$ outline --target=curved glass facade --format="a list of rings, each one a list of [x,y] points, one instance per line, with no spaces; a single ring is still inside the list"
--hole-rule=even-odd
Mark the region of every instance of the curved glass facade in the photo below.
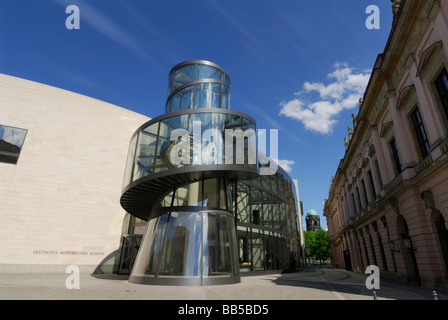
[[[256,171],[258,167],[258,159],[256,131],[257,127],[256,122],[246,115],[231,111],[207,112],[203,110],[195,110],[188,112],[164,117],[160,120],[157,118],[150,121],[134,134],[131,140],[123,184],[123,188],[137,180],[152,174],[188,166],[227,164],[243,165],[248,168],[252,168]]]
[[[148,230],[140,249],[142,253],[136,260],[130,282],[157,284],[178,284],[201,285],[208,281],[210,285],[214,277],[222,279],[229,278],[231,283],[238,282],[231,278],[239,275],[239,271],[234,254],[235,250],[230,247],[235,243],[230,239],[236,236],[233,217],[228,212],[210,211],[178,211],[174,210],[151,220],[148,225]]]
[[[168,96],[165,108],[166,113],[180,110],[200,108],[219,108],[230,109],[230,79],[227,73],[219,66],[210,62],[200,61],[190,61],[175,66],[171,71],[169,77]]]
[[[297,208],[293,185],[290,176],[280,168],[278,172],[271,176],[261,176],[250,181],[229,181],[225,179],[206,179],[176,188],[161,198],[155,217],[148,222],[148,228],[152,230],[142,243],[141,252],[147,254],[139,256],[136,262],[131,280],[135,283],[197,285],[220,283],[234,283],[239,273],[273,270],[293,271],[298,269],[300,263],[299,240],[297,232]],[[175,237],[179,247],[185,248],[177,260],[165,254],[175,242]],[[179,221],[195,221],[195,225],[184,223],[189,232],[180,234],[175,232]],[[142,223],[137,219],[134,224],[129,224],[124,234],[135,232],[132,226]],[[197,253],[203,258],[198,260],[190,258]],[[193,243],[196,245],[184,247],[184,243]],[[212,229],[216,239],[211,242]],[[170,268],[178,270],[172,273],[168,272]],[[170,220],[169,213],[175,218]],[[212,242],[215,246],[210,249]],[[206,229],[208,233],[201,232]],[[166,238],[161,238],[163,233]]]
[[[240,281],[240,271],[279,270],[295,270],[299,262],[296,203],[290,178],[280,167],[270,175],[260,175],[261,163],[259,159],[256,121],[247,115],[230,109],[230,77],[221,67],[211,62],[195,60],[181,63],[170,70],[166,114],[153,119],[140,127],[131,137],[120,202],[122,207],[135,218],[130,219],[123,233],[123,244],[121,270],[128,270],[132,267],[129,282],[165,285],[201,285],[235,283]],[[146,225],[146,231],[134,227],[133,222]]]
[[[229,180],[225,178],[216,178],[212,179],[202,179],[199,181],[193,182],[183,186],[177,187],[161,199],[159,206],[163,208],[182,207],[190,206],[191,207],[199,207],[199,209],[213,208],[232,211],[231,204],[231,193]]]
[[[239,271],[235,239],[236,235],[234,218],[230,210],[230,188],[228,180],[221,178],[198,181],[176,188],[163,197],[155,211],[155,217],[149,221],[146,233],[141,245],[141,254],[137,257],[130,281],[138,283],[155,284],[176,284],[199,285],[219,283],[234,283],[239,281]]]
[[[269,176],[261,176],[250,181],[240,181],[232,185],[232,193],[235,199],[233,211],[237,220],[237,237],[239,252],[239,262],[241,272],[268,270],[296,270],[299,266],[299,242],[297,226],[297,207],[291,178],[280,168],[276,174]]]

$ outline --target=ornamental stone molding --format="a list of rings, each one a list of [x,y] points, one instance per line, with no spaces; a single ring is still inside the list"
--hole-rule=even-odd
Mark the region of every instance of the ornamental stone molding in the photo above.
[[[399,12],[401,4],[401,0],[391,0],[392,4],[392,10],[394,15],[397,15]]]
[[[421,193],[421,197],[424,202],[425,206],[426,209],[435,210],[435,202],[434,197],[432,191],[428,190],[426,190]]]
[[[389,202],[396,213],[398,215],[400,214],[399,205],[399,203],[397,199],[395,198],[391,198],[390,197]]]

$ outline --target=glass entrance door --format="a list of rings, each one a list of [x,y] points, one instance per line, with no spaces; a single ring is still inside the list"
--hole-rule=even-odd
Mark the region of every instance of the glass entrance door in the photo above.
[[[120,258],[118,274],[125,275],[129,275],[132,269],[142,238],[142,235],[136,234],[134,235],[123,235],[122,240],[122,248]]]

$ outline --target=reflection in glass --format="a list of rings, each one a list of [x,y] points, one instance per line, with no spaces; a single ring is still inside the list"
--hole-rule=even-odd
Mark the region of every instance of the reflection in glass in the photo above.
[[[16,164],[18,160],[25,138],[27,131],[28,130],[8,126],[0,125],[0,162],[12,164]]]
[[[296,240],[296,211],[294,196],[287,181],[279,178],[283,177],[284,171],[275,177],[263,176],[251,181],[250,185],[240,181],[235,184],[231,184],[226,179],[209,179],[198,181],[176,189],[169,194],[161,198],[160,205],[164,207],[177,206],[197,206],[205,208],[220,208],[228,211],[233,209],[239,223],[248,223],[252,225],[257,225],[257,228],[249,228],[243,235],[239,230],[237,243],[239,247],[239,262],[242,270],[270,270],[288,268],[294,268],[297,258],[297,250],[294,244]],[[208,249],[211,246],[205,247],[206,242],[204,239],[204,255],[210,255],[210,252],[220,252],[221,258],[219,265],[224,266],[228,263],[227,244],[223,245],[226,241],[221,241],[221,248]],[[220,269],[216,269],[210,261],[217,258],[209,258],[209,265],[203,265],[203,274],[207,274],[207,270],[212,270],[218,274]],[[221,224],[218,220],[209,216],[205,218],[211,231],[215,223]],[[280,193],[278,189],[274,188],[279,182],[288,189],[286,193]],[[236,193],[235,208],[230,202],[230,195]],[[266,180],[255,187],[255,180]],[[232,193],[228,192],[230,184],[232,188]],[[268,188],[262,190],[263,185]],[[213,236],[213,242],[217,239]],[[290,240],[284,240],[291,236]]]
[[[230,80],[226,73],[222,72],[221,79],[222,80],[229,84],[230,86]]]
[[[263,225],[267,227],[272,227],[272,218],[271,211],[270,194],[266,192],[261,192],[261,196],[262,202],[261,204],[262,208],[262,217]]]
[[[183,205],[186,206],[202,206],[203,202],[202,189],[202,181],[198,181],[190,184],[182,188],[186,190],[185,197],[183,200]]]
[[[243,222],[249,223],[250,214],[249,211],[250,210],[249,203],[249,195],[247,191],[248,186],[243,183],[239,182],[238,181],[237,187],[236,204],[236,208],[235,208],[238,221]]]
[[[163,197],[160,203],[161,207],[168,207],[173,205],[172,200],[173,200],[174,192],[175,191],[171,191],[170,193]]]
[[[177,69],[170,73],[169,80],[168,96],[169,98],[166,104],[166,112],[171,112],[183,109],[202,108],[221,108],[230,109],[230,80],[226,74],[216,67],[202,64],[188,64]],[[211,81],[194,84],[194,80],[204,80],[205,78]],[[177,91],[176,89],[182,86],[188,86],[171,96],[171,94]],[[229,85],[219,84],[222,80]]]
[[[171,104],[171,112],[177,111],[181,109],[182,101],[182,95],[181,97],[180,93],[176,93],[171,99],[172,103]]]
[[[173,212],[151,220],[144,245],[150,253],[140,254],[146,258],[138,258],[140,267],[135,268],[142,276],[159,278],[180,277],[199,279],[206,277],[229,277],[239,270],[235,264],[239,265],[242,271],[275,270],[294,269],[298,263],[296,212],[295,201],[285,172],[280,171],[277,177],[260,177],[255,180],[269,179],[271,186],[279,183],[287,189],[282,195],[278,189],[272,188],[268,192],[260,189],[263,183],[257,189],[253,179],[250,185],[240,181],[236,183],[236,192],[235,213],[239,223],[246,223],[249,227],[244,227],[244,233],[238,225],[238,235],[235,234],[235,223],[232,215],[227,214],[179,212],[174,208],[190,206],[206,208],[214,207],[232,211],[230,201],[229,182],[223,179],[210,179],[193,182],[188,185],[177,188],[161,198],[160,205],[166,208],[173,206]],[[192,230],[202,230],[200,235],[193,237]],[[202,259],[194,259],[199,251]],[[145,266],[140,265],[145,259]]]
[[[178,206],[186,206],[188,205],[187,196],[188,192],[188,188],[186,187],[178,187],[174,192],[173,206],[175,207]]]
[[[195,64],[190,64],[192,65],[187,65],[175,71],[174,78],[173,89],[174,89],[194,80],[195,80],[196,66]]]
[[[174,73],[170,73],[169,75],[168,82],[168,96],[170,95],[173,89],[173,83]],[[169,108],[168,111],[166,112],[169,112]]]
[[[203,277],[227,277],[237,274],[232,255],[236,250],[233,239],[235,235],[233,221],[230,216],[216,213],[208,213],[205,217],[207,220],[208,227],[204,236],[204,254]]]
[[[200,277],[201,255],[201,241],[202,213],[182,213],[172,212],[169,217],[166,224],[165,236],[161,245],[161,249],[158,254],[159,256],[159,268],[158,277],[167,276]]]
[[[160,204],[162,207],[175,206],[197,206],[211,208],[218,208],[230,211],[230,196],[228,192],[228,187],[229,183],[227,179],[223,178],[215,178],[194,182],[189,184],[175,189],[174,191],[162,198]],[[168,198],[174,196],[174,199]]]
[[[161,259],[161,253],[163,250],[163,245],[165,237],[165,233],[168,220],[169,216],[165,215],[158,219],[154,219],[150,220],[146,233],[146,234],[151,233],[151,237],[145,236],[143,240],[143,245],[139,252],[142,252],[143,257],[141,259],[147,263],[143,264],[136,263],[136,270],[132,272],[144,274],[150,276],[155,276],[157,273],[157,269]],[[137,260],[139,257],[137,255]]]
[[[201,108],[219,108],[230,109],[230,88],[226,86],[211,82],[209,83],[204,83],[188,86],[175,94],[171,97],[168,100],[165,108],[167,113],[184,109]]]
[[[195,95],[195,108],[219,108],[220,98],[220,85],[215,83],[200,83],[195,86],[196,90]]]
[[[180,109],[191,109],[193,106],[193,101],[194,87],[192,86],[190,86],[186,88],[182,90],[181,90],[180,94],[182,97],[182,108]]]
[[[168,99],[170,100],[167,100],[165,107],[165,112],[168,113],[171,111],[171,109],[170,111],[172,99]]]
[[[217,164],[222,164],[224,156],[224,142],[221,137],[221,133],[218,129],[218,114],[212,113],[200,113],[198,114],[191,114],[190,118],[189,131],[192,136],[193,134],[192,143],[192,165]]]
[[[177,129],[187,128],[188,122],[188,115],[182,115],[165,119],[160,122],[160,126],[156,154],[156,159],[155,168],[154,172],[158,172],[168,170],[174,168],[171,157],[170,152],[173,145],[179,143],[179,140],[175,141],[170,140],[172,132]]]
[[[281,224],[280,217],[280,206],[279,202],[280,202],[278,198],[274,196],[271,197],[272,203],[272,227],[276,229],[281,229],[281,227],[280,222]]]
[[[217,114],[209,113],[195,113],[190,115],[189,126],[189,130],[190,134],[194,134],[193,130],[195,123],[199,126],[200,130],[199,134],[203,135],[201,134],[208,129],[211,129],[216,128],[216,119]]]
[[[279,191],[280,193],[284,193],[285,191],[286,178],[287,176],[286,174],[281,167],[278,167],[278,171],[277,172],[279,175],[279,183],[278,181]]]
[[[134,169],[133,170],[133,174],[132,181],[134,181],[153,172],[154,158],[156,146],[157,139],[158,127],[159,123],[156,123],[144,129],[139,133],[138,138]]]
[[[199,64],[198,67],[198,79],[216,79],[220,80],[221,78],[221,71],[218,69],[214,67],[206,65]]]
[[[270,176],[266,175],[262,175],[264,176],[261,176],[262,187],[268,190],[270,190]]]
[[[263,236],[262,231],[258,229],[252,228],[252,232],[251,235],[252,241],[251,245],[252,245],[253,267],[253,271],[257,271],[264,270],[263,263],[264,258],[265,254],[264,255],[265,249],[263,243]]]
[[[251,188],[251,203],[252,223],[255,224],[261,224],[260,209],[260,192],[259,190],[255,188]]]
[[[130,142],[127,160],[126,165],[124,178],[123,183],[123,188],[128,185],[131,181],[132,174],[133,170],[135,153],[136,149],[136,144],[138,137],[138,135],[134,135]]]
[[[204,181],[204,187],[203,202],[204,206],[208,207],[212,207],[219,208],[219,195],[220,195],[218,182],[219,184],[219,179],[210,179]]]
[[[273,175],[260,177],[249,181],[231,181],[227,178],[203,179],[213,175],[189,175],[196,168],[185,168],[192,165],[235,164],[253,165],[258,169],[258,158],[256,124],[240,114],[224,110],[191,110],[197,108],[217,108],[230,109],[230,79],[221,69],[198,62],[191,61],[173,69],[169,76],[168,100],[166,106],[166,112],[181,111],[175,116],[164,116],[134,136],[130,144],[124,184],[155,173],[141,182],[163,186],[156,204],[152,209],[146,233],[140,248],[131,277],[145,277],[151,283],[158,283],[161,278],[167,284],[175,283],[168,278],[183,278],[193,280],[184,282],[191,284],[206,278],[216,278],[208,283],[215,283],[218,277],[228,281],[239,274],[239,267],[245,271],[285,269],[293,267],[297,245],[297,234],[295,198],[291,191],[290,178],[281,168]],[[232,135],[230,161],[226,159],[226,129]],[[181,179],[173,179],[172,175],[185,172],[189,174]],[[256,162],[248,161],[251,154],[255,154]],[[177,155],[181,164],[169,158]],[[255,131],[255,141],[247,134]],[[172,133],[178,128],[176,135],[171,142]],[[209,166],[219,171],[220,166]],[[236,166],[227,168],[233,171]]]
[[[225,114],[223,115],[224,119],[224,125],[225,129],[240,129],[241,127],[241,117],[239,116],[227,114]]]
[[[232,240],[236,235],[232,216],[226,213],[212,212],[171,212],[158,217],[151,220],[144,238],[143,243],[132,272],[132,276],[158,277],[162,278],[175,277],[191,278],[224,277],[238,276],[239,272],[235,262],[236,247]]]
[[[252,249],[250,245],[251,243],[251,233],[249,228],[241,226],[237,226],[237,235],[239,251],[239,262],[240,272],[245,272],[252,271]]]
[[[221,105],[220,107],[224,109],[230,109],[230,88],[224,85],[221,85]]]
[[[231,210],[231,204],[230,202],[231,198],[231,194],[228,192],[230,191],[229,184],[227,180],[223,178],[222,178],[218,180],[219,184],[219,208],[229,211]]]
[[[200,108],[221,108],[230,109],[230,80],[226,73],[217,68],[206,64],[196,63],[192,63],[180,67],[172,71],[169,76],[168,100],[166,104],[166,113],[183,109]],[[185,87],[179,92],[175,89]],[[227,85],[222,84],[223,80]],[[195,84],[195,82],[202,82]],[[173,96],[170,95],[175,92]]]

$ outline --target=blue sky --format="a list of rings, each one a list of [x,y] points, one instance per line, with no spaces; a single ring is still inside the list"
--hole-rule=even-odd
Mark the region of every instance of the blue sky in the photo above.
[[[329,184],[345,151],[343,139],[347,136],[347,127],[352,126],[352,114],[358,112],[358,99],[362,97],[377,55],[383,51],[391,28],[392,12],[390,1],[382,0],[171,0],[67,0],[9,0],[0,2],[0,72],[54,86],[102,100],[151,117],[163,114],[167,91],[168,73],[173,66],[185,60],[202,59],[217,63],[229,73],[232,83],[231,108],[248,114],[257,120],[259,129],[279,129],[279,159],[291,176],[299,180],[299,194],[306,212],[312,206],[321,216],[322,227],[327,228],[325,219],[322,215],[324,199],[328,197]],[[67,5],[77,5],[80,11],[80,29],[67,29],[65,23],[70,14],[65,13]],[[365,10],[370,5],[376,5],[380,10],[380,29],[369,30],[365,24],[370,15]]]

